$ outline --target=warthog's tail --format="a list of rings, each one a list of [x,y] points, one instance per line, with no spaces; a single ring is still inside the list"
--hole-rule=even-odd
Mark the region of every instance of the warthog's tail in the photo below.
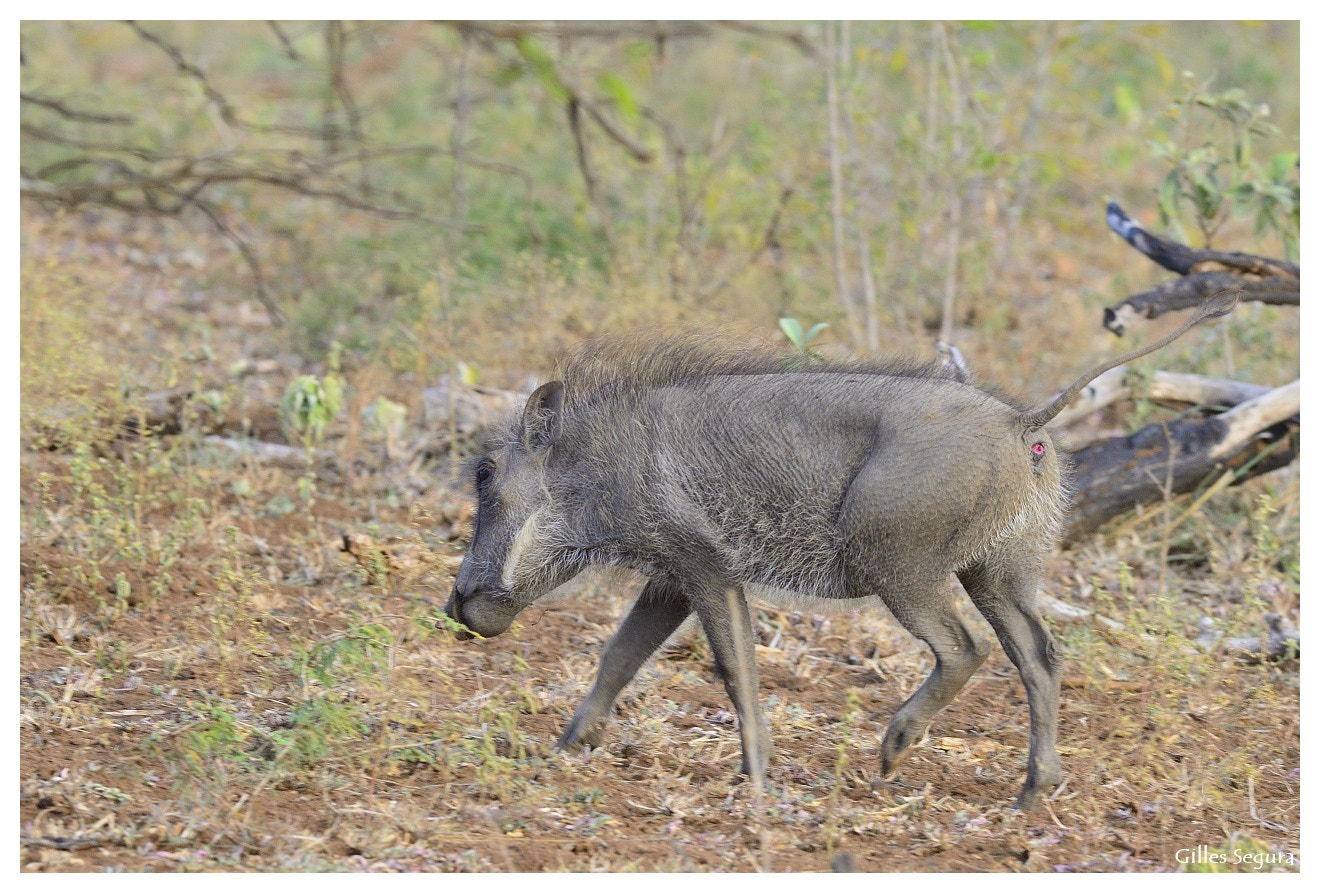
[[[1104,362],[1084,374],[1065,390],[1045,404],[1022,413],[1017,418],[1025,429],[1038,428],[1046,424],[1076,398],[1078,394],[1098,376],[1111,369],[1139,358],[1160,349],[1178,338],[1195,326],[1207,320],[1225,316],[1235,308],[1241,294],[1240,290],[1224,289],[1207,298],[1189,319],[1173,332],[1148,345]]]

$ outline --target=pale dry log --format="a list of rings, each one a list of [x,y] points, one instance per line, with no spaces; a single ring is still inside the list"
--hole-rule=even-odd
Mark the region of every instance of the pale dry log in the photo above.
[[[302,447],[252,440],[248,440],[212,435],[204,438],[204,442],[252,459],[261,464],[269,464],[292,469],[305,469],[309,463],[309,451]],[[310,459],[313,464],[326,462],[332,460],[334,455],[331,451],[323,449],[310,450]]]
[[[520,408],[527,397],[526,393],[457,382],[450,375],[440,376],[436,385],[423,389],[422,422],[424,430],[430,433],[428,446],[422,452],[432,455],[448,455],[454,448],[474,444],[489,430],[509,417]]]
[[[1217,446],[1211,450],[1210,456],[1217,459],[1229,456],[1271,427],[1300,414],[1300,378],[1292,383],[1273,390],[1223,413],[1218,417],[1225,427],[1223,437]]]
[[[1114,403],[1131,398],[1132,390],[1127,378],[1130,368],[1126,366],[1119,366],[1102,374],[1092,381],[1078,396],[1069,407],[1060,413],[1049,425],[1050,430],[1063,430],[1080,420]]]
[[[1231,407],[1252,400],[1271,391],[1267,386],[1227,379],[1220,379],[1200,375],[1160,371],[1155,373],[1146,392],[1146,398],[1156,402],[1169,402],[1212,407]]]
[[[1158,371],[1153,374],[1143,392],[1135,386],[1133,370],[1126,366],[1119,366],[1097,377],[1050,426],[1051,430],[1062,430],[1090,415],[1115,403],[1141,396],[1154,402],[1225,408],[1236,406],[1269,392],[1269,387],[1251,383],[1191,374]]]

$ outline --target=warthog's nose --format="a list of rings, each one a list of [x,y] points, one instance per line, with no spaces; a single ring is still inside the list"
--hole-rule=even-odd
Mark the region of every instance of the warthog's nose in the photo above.
[[[449,599],[444,609],[444,614],[461,625],[466,626],[461,616],[460,606],[462,598],[456,583]],[[455,631],[456,637],[460,640],[469,640],[475,637],[464,629]],[[446,628],[445,624],[439,621],[435,624],[437,628]]]

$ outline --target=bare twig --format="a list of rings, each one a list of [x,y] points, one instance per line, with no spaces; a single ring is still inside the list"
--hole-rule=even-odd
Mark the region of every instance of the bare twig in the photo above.
[[[778,232],[783,210],[794,193],[794,186],[785,183],[781,188],[779,198],[767,224],[757,248],[741,263],[735,266],[710,285],[699,290],[700,298],[707,299],[721,292],[735,279],[748,269],[767,253],[774,253],[779,250]]]
[[[574,142],[578,167],[583,179],[588,199],[595,205],[597,201],[597,195],[594,175],[592,171],[581,120],[581,106],[577,99],[570,96],[566,105],[566,112]]]
[[[215,88],[202,70],[187,60],[180,50],[159,36],[148,31],[133,20],[124,22],[144,40],[156,46],[172,60],[180,72],[186,74],[198,83],[207,97],[211,101],[226,123],[235,126],[240,122],[233,107],[226,97]]]
[[[716,24],[728,29],[756,36],[782,40],[790,43],[806,55],[813,57],[818,56],[818,47],[799,31],[793,31],[741,21],[720,21]]]
[[[277,325],[284,323],[284,317],[272,300],[266,288],[265,279],[259,260],[251,247],[224,219],[216,208],[206,201],[194,200],[193,204],[208,218],[217,231],[232,243],[239,251],[253,276],[257,298],[264,306],[272,322]]]
[[[948,163],[948,227],[946,236],[945,284],[941,317],[940,340],[951,344],[955,301],[958,279],[958,262],[962,209],[962,189],[956,178],[955,172],[962,159],[962,145],[961,122],[962,103],[959,74],[945,23],[936,23],[935,30],[945,65],[950,91],[950,147]]]
[[[71,108],[59,100],[29,93],[21,92],[20,97],[21,102],[39,106],[55,112],[68,120],[107,124],[130,124],[134,121],[131,116],[93,112]]]
[[[845,261],[845,221],[843,199],[845,188],[842,166],[842,136],[840,118],[840,101],[837,75],[838,57],[838,41],[835,23],[826,22],[825,68],[830,177],[832,257],[835,297],[846,311],[852,336],[855,342],[862,342],[862,325],[847,277]]]
[[[366,141],[362,128],[361,116],[344,74],[344,58],[347,38],[341,21],[333,20],[326,24],[326,38],[328,62],[328,71],[332,96],[336,98],[347,116],[349,134],[357,149],[360,173],[360,187],[365,191],[370,191],[371,184]],[[334,130],[327,115],[326,124],[329,142],[332,148],[335,142]]]
[[[297,51],[290,40],[277,21],[268,21],[267,24],[275,35],[284,50],[287,57],[292,61],[301,61],[302,57]]]

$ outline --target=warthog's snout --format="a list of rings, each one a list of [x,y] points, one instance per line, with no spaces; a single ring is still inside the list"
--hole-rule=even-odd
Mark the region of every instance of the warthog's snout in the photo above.
[[[460,607],[462,599],[456,584],[451,591],[450,598],[444,608],[444,614],[461,625],[466,626],[460,612]],[[473,634],[465,629],[460,629],[455,632],[456,637],[461,641],[470,640],[474,638]]]
[[[447,616],[462,625],[464,629],[456,631],[456,636],[461,640],[469,640],[476,637],[492,638],[506,631],[517,614],[517,608],[499,593],[493,592],[478,584],[471,584],[465,588],[456,583],[444,611]]]

